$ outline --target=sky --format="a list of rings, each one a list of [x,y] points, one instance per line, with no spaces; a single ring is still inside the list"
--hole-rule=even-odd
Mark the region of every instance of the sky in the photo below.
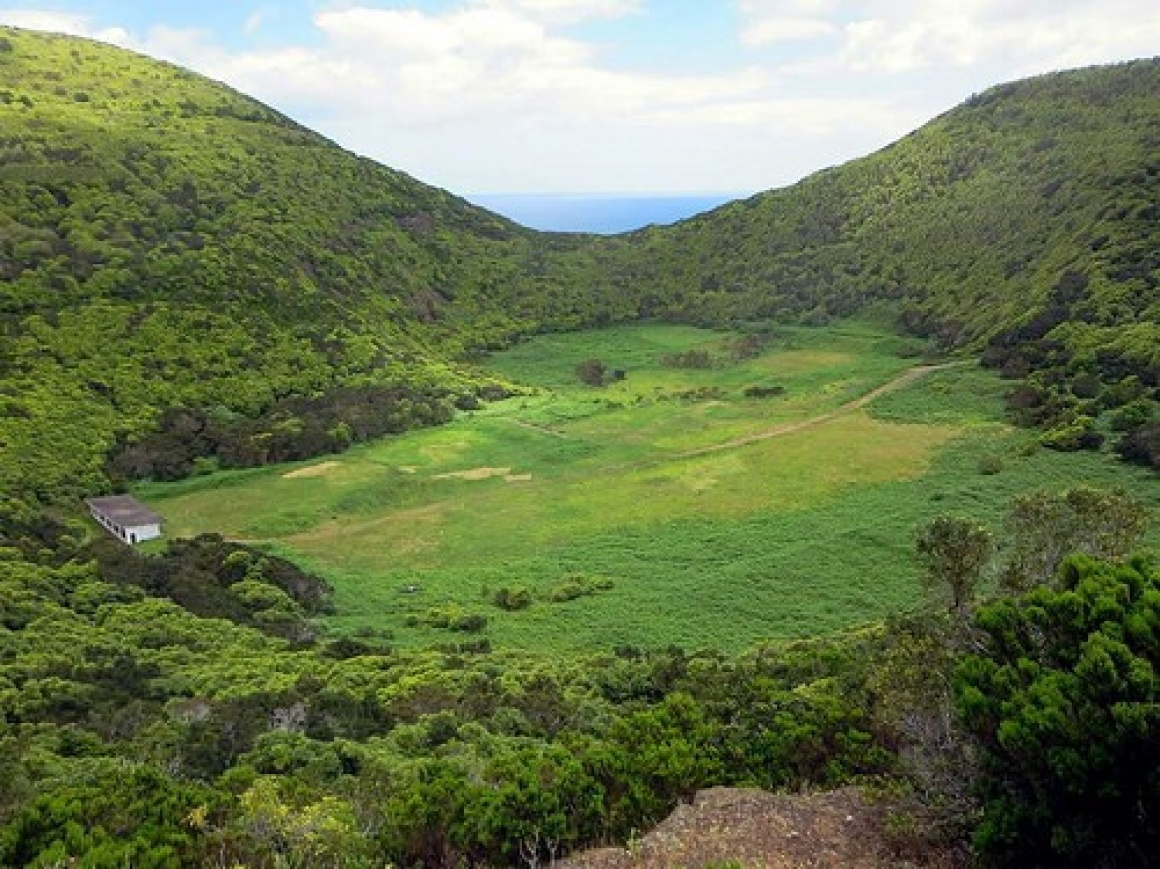
[[[19,6],[0,1],[0,23],[93,37],[181,64],[256,97],[352,150],[457,193],[748,193],[784,186],[810,173],[878,149],[990,85],[1047,71],[1160,54],[1160,4],[1152,0],[533,0],[94,0],[25,0]]]

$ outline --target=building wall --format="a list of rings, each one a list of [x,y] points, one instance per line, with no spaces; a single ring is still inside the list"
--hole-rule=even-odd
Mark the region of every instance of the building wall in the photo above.
[[[90,510],[92,517],[112,534],[125,543],[133,544],[160,537],[162,533],[160,524],[155,524],[132,526],[120,526],[106,516],[95,510]]]
[[[157,538],[161,536],[161,529],[159,524],[152,524],[150,525],[134,526],[130,526],[125,529],[126,536],[122,538],[131,543],[136,543]]]

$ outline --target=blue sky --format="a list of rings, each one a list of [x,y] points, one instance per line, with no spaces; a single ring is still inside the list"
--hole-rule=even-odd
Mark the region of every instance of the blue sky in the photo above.
[[[791,183],[807,173],[873,151],[992,84],[1039,72],[1160,54],[1160,5],[1151,0],[556,0],[314,0],[213,2],[112,0],[0,0],[0,23],[92,36],[181,64],[251,93],[351,149],[456,192],[752,192]]]

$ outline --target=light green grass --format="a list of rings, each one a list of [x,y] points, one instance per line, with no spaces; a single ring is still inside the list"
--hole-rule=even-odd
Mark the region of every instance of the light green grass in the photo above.
[[[864,323],[828,329],[785,329],[760,358],[700,371],[661,367],[661,354],[701,346],[716,350],[729,335],[684,327],[640,326],[535,338],[493,360],[495,373],[536,388],[534,392],[461,416],[449,426],[380,441],[325,460],[140,489],[166,517],[171,535],[210,531],[266,544],[318,571],[335,585],[338,611],[326,624],[335,633],[377,629],[405,646],[462,641],[468,637],[422,625],[427,609],[451,604],[488,615],[487,638],[495,645],[560,653],[630,645],[741,648],[759,640],[830,632],[914,605],[918,589],[911,549],[915,527],[939,512],[967,513],[997,524],[1011,495],[1038,486],[1061,488],[1080,482],[1125,486],[1155,500],[1149,477],[1103,456],[1026,451],[1027,436],[1000,423],[1002,383],[976,368],[950,368],[815,425],[743,446],[690,456],[687,452],[827,415],[914,366],[897,354],[899,340]],[[628,371],[626,380],[599,390],[578,384],[575,364],[591,356]],[[612,589],[564,603],[550,602],[553,588],[576,578],[611,580]],[[529,609],[508,613],[486,599],[502,586],[530,588],[536,600]],[[786,386],[786,397],[756,400],[742,397],[750,384]],[[977,472],[982,456],[999,456],[1003,470],[992,476]],[[710,400],[690,401],[679,396],[709,386],[720,391]]]

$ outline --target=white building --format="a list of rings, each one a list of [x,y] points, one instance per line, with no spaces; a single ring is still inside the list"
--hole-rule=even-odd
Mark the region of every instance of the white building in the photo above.
[[[161,536],[162,517],[149,509],[128,494],[87,499],[86,503],[94,519],[112,534],[125,543],[133,544]]]

